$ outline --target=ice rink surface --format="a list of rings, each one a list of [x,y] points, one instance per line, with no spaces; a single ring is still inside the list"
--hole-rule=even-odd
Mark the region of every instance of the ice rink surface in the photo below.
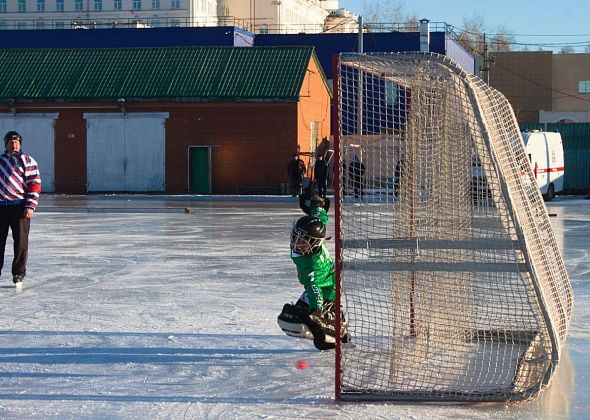
[[[293,220],[302,215],[294,199],[281,197],[217,197],[214,201],[189,197],[117,196],[42,196],[31,227],[29,266],[23,294],[16,294],[11,279],[12,243],[9,239],[0,285],[0,418],[54,418],[214,419],[254,418],[423,419],[439,418],[472,419],[590,419],[590,201],[579,197],[562,196],[547,205],[575,292],[575,310],[563,359],[551,386],[537,400],[522,404],[453,404],[337,403],[334,399],[334,353],[316,351],[310,342],[285,336],[276,325],[276,318],[284,303],[295,300],[301,292],[289,254],[289,233]],[[308,361],[309,369],[295,369],[298,360]]]

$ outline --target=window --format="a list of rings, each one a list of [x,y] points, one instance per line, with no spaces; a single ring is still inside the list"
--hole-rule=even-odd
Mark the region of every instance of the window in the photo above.
[[[0,13],[5,13],[7,10],[6,0],[0,0]]]
[[[170,26],[173,27],[180,27],[180,21],[176,19],[172,19],[170,23]]]
[[[37,12],[44,12],[45,10],[45,0],[37,0]]]
[[[64,0],[56,0],[56,11],[61,12],[65,11],[64,10]]]
[[[152,9],[160,9],[160,0],[152,0]]]
[[[142,4],[141,0],[133,0],[133,2],[132,6],[133,10],[141,10],[142,8]]]
[[[94,11],[102,11],[102,0],[94,0]]]
[[[17,28],[18,30],[22,30],[27,29],[27,23],[25,22],[17,22]]]
[[[583,81],[579,81],[579,86],[578,90],[580,94],[585,94],[590,93],[590,80],[581,80]]]
[[[42,30],[46,28],[46,25],[44,21],[40,21],[36,23],[36,29]]]
[[[18,0],[18,12],[26,12],[26,0]]]
[[[7,25],[6,22],[2,21],[0,21],[0,30],[2,30],[6,29]]]
[[[83,0],[75,0],[75,10],[78,11],[83,11]]]
[[[122,10],[122,0],[114,0],[114,7],[113,5],[114,10]]]
[[[174,9],[180,9],[180,0],[171,0],[171,8]]]
[[[55,29],[65,29],[65,23],[63,22],[56,22],[55,25]]]

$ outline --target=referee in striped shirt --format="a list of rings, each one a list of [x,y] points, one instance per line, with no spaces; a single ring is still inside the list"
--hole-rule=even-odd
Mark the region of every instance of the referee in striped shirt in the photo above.
[[[37,162],[29,155],[21,151],[22,143],[22,136],[17,131],[9,131],[4,137],[5,151],[0,157],[0,272],[3,267],[5,247],[9,229],[11,230],[14,244],[14,257],[12,267],[13,282],[17,288],[21,287],[26,274],[26,267],[28,252],[28,239],[30,227],[30,220],[36,208],[41,190],[41,180]]]

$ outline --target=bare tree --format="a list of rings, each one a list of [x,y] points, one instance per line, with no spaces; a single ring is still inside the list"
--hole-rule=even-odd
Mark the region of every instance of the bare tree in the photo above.
[[[418,30],[418,20],[414,15],[410,15],[405,12],[401,2],[393,0],[363,0],[362,5],[362,15],[366,28],[371,31],[388,31],[393,30],[414,31]]]
[[[488,50],[491,52],[510,51],[515,41],[514,35],[502,27],[498,28],[495,33],[489,34],[486,33],[484,21],[481,15],[475,14],[471,17],[463,17],[463,31],[459,34],[458,42],[471,53],[481,55],[484,51],[485,44],[487,44]]]
[[[559,50],[559,54],[573,54],[575,53],[575,49],[573,47],[568,45],[569,46],[564,46]]]
[[[490,44],[490,50],[493,52],[500,52],[511,51],[512,47],[515,42],[515,38],[513,34],[502,26],[496,29],[496,33],[491,37]]]

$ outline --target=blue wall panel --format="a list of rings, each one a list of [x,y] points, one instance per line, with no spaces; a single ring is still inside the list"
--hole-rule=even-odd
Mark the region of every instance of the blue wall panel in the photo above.
[[[84,48],[139,47],[194,46],[236,46],[253,45],[253,34],[236,27],[224,27],[174,28],[147,28],[143,29],[131,28],[83,29],[20,30],[0,30],[0,48]]]

